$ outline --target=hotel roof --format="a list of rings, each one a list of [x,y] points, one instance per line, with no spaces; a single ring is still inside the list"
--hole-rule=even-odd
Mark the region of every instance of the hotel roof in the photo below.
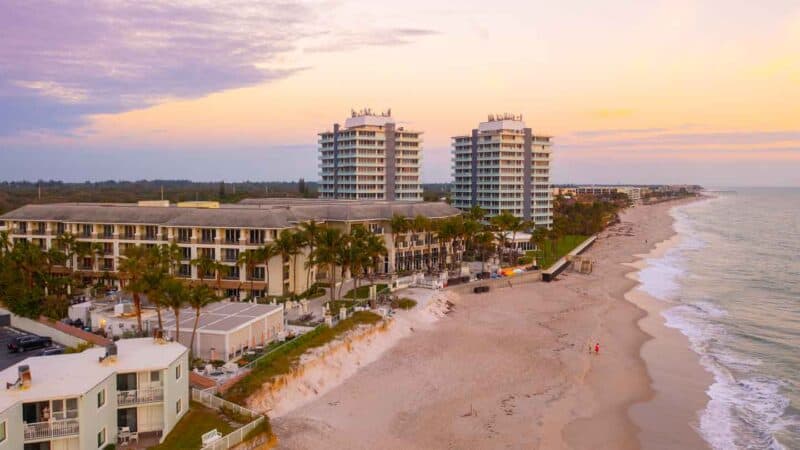
[[[23,365],[29,366],[31,374],[31,387],[23,390],[13,388],[0,391],[0,411],[4,411],[18,402],[29,402],[57,398],[77,397],[87,392],[107,378],[117,373],[123,373],[158,370],[163,370],[189,350],[177,342],[158,343],[151,338],[138,338],[117,340],[117,361],[98,362],[100,357],[105,355],[105,348],[95,346],[80,353],[30,357],[0,372],[0,382],[14,383],[18,377],[18,366]]]
[[[371,201],[349,200],[253,198],[243,200],[237,204],[222,204],[217,208],[165,206],[142,206],[131,203],[76,203],[30,204],[1,215],[0,220],[53,221],[77,223],[139,224],[146,225],[227,227],[238,228],[288,228],[297,223],[310,220],[324,221],[347,221],[388,220],[396,214],[411,218],[420,215],[435,218],[454,216],[460,214],[459,210],[443,202]]]
[[[197,332],[205,332],[215,334],[224,334],[239,329],[267,316],[277,313],[283,309],[283,305],[257,304],[242,302],[217,302],[202,308]],[[195,312],[192,308],[183,308],[180,313],[180,325],[182,330],[191,330],[194,324]],[[172,311],[163,311],[162,315],[163,327],[168,330],[175,330],[175,318]]]

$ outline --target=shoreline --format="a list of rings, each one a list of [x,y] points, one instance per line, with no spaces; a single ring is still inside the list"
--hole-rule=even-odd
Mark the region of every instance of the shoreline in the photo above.
[[[632,404],[629,409],[630,418],[639,429],[638,436],[643,448],[654,449],[689,448],[710,448],[700,432],[699,425],[700,415],[710,399],[706,392],[713,382],[713,375],[701,365],[700,356],[692,351],[688,338],[677,329],[667,326],[664,312],[678,305],[672,302],[655,298],[641,289],[640,272],[649,266],[649,261],[659,259],[680,245],[683,237],[674,229],[674,217],[672,223],[673,235],[655,244],[649,252],[635,255],[636,260],[626,265],[634,269],[625,276],[635,281],[635,286],[624,294],[624,298],[644,311],[644,315],[636,324],[649,337],[642,343],[640,354],[651,381],[651,392],[647,399]],[[672,422],[666,428],[671,430],[684,428],[681,433],[664,432],[665,422]],[[670,208],[669,213],[671,217],[674,209],[694,202],[685,201]]]
[[[654,424],[666,438],[694,432],[688,420],[681,424],[682,412],[669,421],[660,416],[650,421],[633,406],[643,404],[661,410],[670,405],[656,403],[661,387],[646,354],[647,342],[663,341],[639,328],[648,317],[664,319],[624,297],[640,284],[633,276],[636,261],[645,261],[655,247],[675,236],[670,209],[691,199],[632,208],[622,213],[620,223],[603,232],[594,246],[584,254],[597,261],[592,274],[564,273],[554,283],[532,282],[493,288],[489,295],[460,292],[452,296],[454,310],[436,322],[408,331],[373,361],[309,401],[274,420],[280,448],[514,448],[638,449],[644,445],[664,449],[650,433]],[[698,439],[680,445],[684,448],[708,448]],[[599,355],[591,354],[588,347],[598,341],[602,347]],[[693,358],[684,361],[688,367],[698,359],[692,352]]]

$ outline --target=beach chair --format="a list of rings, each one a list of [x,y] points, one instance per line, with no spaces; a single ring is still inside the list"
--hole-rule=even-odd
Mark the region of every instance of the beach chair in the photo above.
[[[214,429],[201,435],[202,446],[205,447],[213,443],[222,438],[222,434],[216,429]]]

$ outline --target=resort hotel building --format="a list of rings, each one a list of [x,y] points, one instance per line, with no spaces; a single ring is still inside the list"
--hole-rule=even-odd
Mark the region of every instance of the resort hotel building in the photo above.
[[[551,226],[553,213],[550,185],[551,137],[534,135],[531,128],[526,127],[521,116],[507,115],[491,116],[469,134],[452,137],[453,155],[453,170],[452,205],[462,210],[467,210],[476,205],[484,209],[489,217],[509,212],[518,217],[533,221],[536,226]]]
[[[342,128],[337,122],[331,130],[319,133],[320,197],[326,199],[351,199],[419,201],[423,198],[420,182],[420,166],[422,155],[422,132],[407,129],[396,125],[390,111],[378,114],[366,109],[359,112],[353,111]]]
[[[222,291],[227,297],[242,298],[305,292],[308,288],[307,280],[325,279],[326,273],[317,274],[315,266],[307,275],[306,261],[309,253],[307,247],[291,258],[272,257],[267,264],[257,263],[249,273],[246,267],[237,261],[241,252],[275,241],[282,230],[296,230],[302,223],[312,221],[347,232],[354,226],[361,225],[384,239],[388,254],[378,269],[379,273],[424,269],[427,262],[435,263],[444,256],[443,245],[429,233],[407,232],[400,238],[391,231],[390,223],[393,216],[398,215],[411,219],[419,215],[433,219],[448,218],[462,213],[444,202],[418,202],[406,201],[254,198],[244,200],[237,204],[221,204],[214,202],[192,202],[172,204],[167,201],[149,201],[128,204],[86,203],[30,204],[0,216],[0,231],[7,230],[13,243],[26,240],[46,250],[59,245],[59,236],[69,232],[76,240],[92,243],[95,250],[92,254],[74,255],[68,267],[55,267],[53,272],[73,270],[87,281],[100,280],[108,284],[119,285],[119,264],[127,247],[136,245],[153,246],[175,243],[180,250],[181,258],[176,275],[192,283],[203,282]],[[218,281],[215,273],[202,274],[190,261],[203,255],[223,265]]]
[[[155,445],[162,441],[189,409],[189,368],[188,349],[179,343],[149,338],[123,339],[105,348],[95,347],[79,353],[30,357],[0,372],[0,378],[7,384],[0,392],[0,450],[93,450],[109,448],[110,444],[116,445],[119,439],[145,447]]]

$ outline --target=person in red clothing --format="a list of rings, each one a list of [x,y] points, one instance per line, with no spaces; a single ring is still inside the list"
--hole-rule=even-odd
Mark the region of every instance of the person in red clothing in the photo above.
[[[595,353],[598,354],[599,354],[599,343],[596,343],[596,344],[594,348]]]

